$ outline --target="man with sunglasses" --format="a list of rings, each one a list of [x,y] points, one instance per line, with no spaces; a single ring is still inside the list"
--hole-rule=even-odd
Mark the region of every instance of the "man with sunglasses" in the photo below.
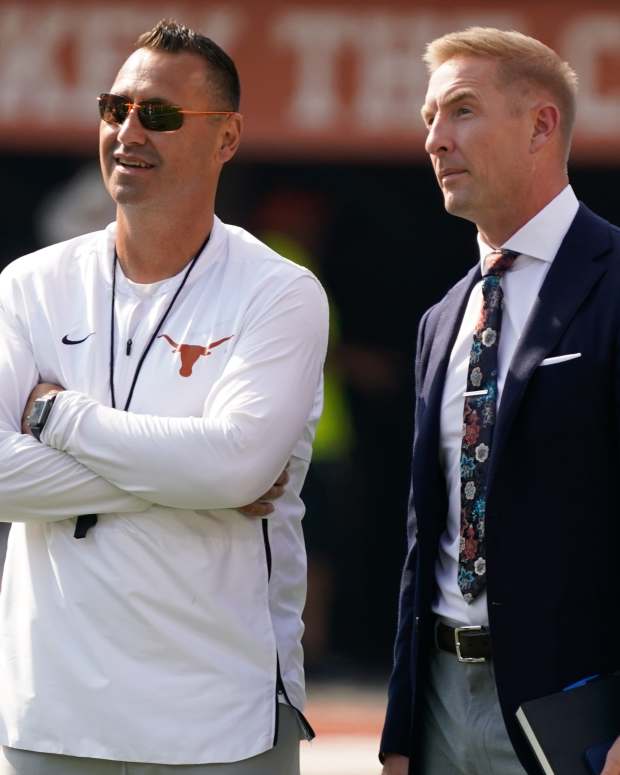
[[[300,492],[309,463],[313,433],[321,405],[321,372],[327,341],[327,307],[323,290],[312,273],[282,258],[242,229],[225,225],[213,213],[220,170],[238,149],[242,125],[237,71],[229,57],[211,40],[173,22],[162,22],[141,38],[108,93],[100,94],[100,159],[105,184],[117,207],[117,220],[104,231],[79,237],[17,260],[0,277],[0,520],[13,523],[0,603],[0,743],[0,775],[268,775],[299,773],[299,739],[314,735],[302,715],[304,688],[301,647],[305,570]]]

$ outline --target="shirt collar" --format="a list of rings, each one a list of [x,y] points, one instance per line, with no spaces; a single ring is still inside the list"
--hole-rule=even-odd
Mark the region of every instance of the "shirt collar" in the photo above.
[[[224,253],[226,234],[226,227],[215,213],[212,228],[209,240],[203,249],[201,255],[188,280],[189,285],[208,268],[214,264]],[[112,282],[112,271],[117,229],[117,225],[115,221],[107,225],[104,231],[96,233],[101,239],[97,252],[99,256],[100,266],[105,280],[110,286]],[[147,289],[147,295],[167,292],[170,285],[176,285],[185,271],[185,267],[174,277],[151,284],[151,290]],[[116,274],[121,280],[120,289],[129,287],[134,284],[130,281],[124,282],[125,278],[122,270]]]
[[[552,262],[578,211],[579,203],[571,186],[567,185],[559,194],[505,242],[501,247],[548,263]],[[477,240],[479,248],[481,269],[484,275],[484,258],[496,249],[487,244],[478,232]]]

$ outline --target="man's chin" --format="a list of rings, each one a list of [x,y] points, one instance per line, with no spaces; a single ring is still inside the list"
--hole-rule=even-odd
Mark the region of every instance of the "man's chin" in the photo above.
[[[473,216],[471,204],[466,197],[457,195],[450,192],[444,192],[444,205],[446,210],[449,214],[469,220],[473,220]]]
[[[136,205],[148,200],[147,193],[142,189],[141,191],[140,187],[127,185],[115,185],[109,187],[109,193],[111,197],[117,205]]]

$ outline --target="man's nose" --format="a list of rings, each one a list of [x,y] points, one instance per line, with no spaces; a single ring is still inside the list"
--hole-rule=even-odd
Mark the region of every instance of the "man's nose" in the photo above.
[[[117,138],[125,145],[136,144],[143,144],[146,139],[146,132],[139,119],[138,110],[137,106],[132,106],[129,111],[125,121],[119,127]]]
[[[429,129],[425,144],[425,150],[430,155],[436,155],[448,152],[452,150],[454,146],[454,142],[446,122],[435,118]]]

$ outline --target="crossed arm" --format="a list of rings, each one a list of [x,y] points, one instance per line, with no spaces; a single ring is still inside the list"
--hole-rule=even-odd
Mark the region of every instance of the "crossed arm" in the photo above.
[[[20,329],[20,323],[0,308],[0,521],[55,520],[82,513],[140,512],[154,504],[192,510],[242,508],[249,516],[265,516],[272,508],[263,501],[279,493],[286,480],[283,470],[292,453],[308,454],[311,444],[305,427],[314,405],[327,343],[327,307],[323,292],[314,279],[308,277],[291,285],[271,307],[256,314],[246,327],[216,386],[207,395],[202,417],[168,417],[125,412],[108,407],[85,394],[47,383],[38,387],[39,377],[28,335]],[[35,396],[51,388],[60,391],[39,443],[20,431],[24,408]]]
[[[276,500],[284,493],[284,489],[290,478],[286,467],[270,488],[261,496],[253,502],[237,509],[247,517],[256,518],[265,518],[275,510],[271,501]],[[23,434],[33,436],[28,419],[31,413],[34,402],[37,398],[58,393],[65,390],[62,386],[51,383],[42,382],[35,386],[28,399],[22,417],[21,429]]]

